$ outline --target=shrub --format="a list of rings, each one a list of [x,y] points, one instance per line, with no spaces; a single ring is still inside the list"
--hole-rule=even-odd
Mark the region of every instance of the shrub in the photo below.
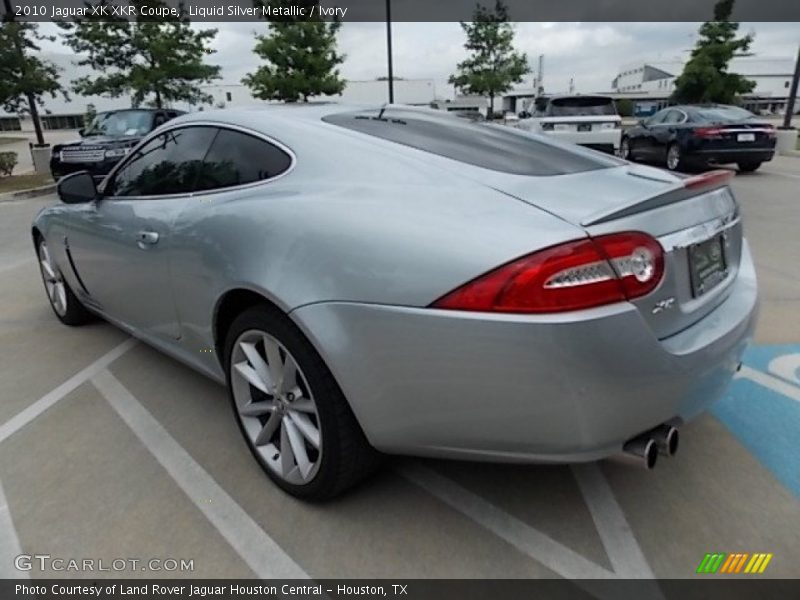
[[[13,170],[17,163],[17,153],[13,152],[0,152],[0,176],[10,176]]]

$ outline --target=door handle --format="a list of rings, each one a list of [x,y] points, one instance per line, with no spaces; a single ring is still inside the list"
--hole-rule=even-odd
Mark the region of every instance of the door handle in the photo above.
[[[143,249],[148,246],[156,244],[159,240],[159,233],[152,231],[139,231],[136,236],[138,246]]]

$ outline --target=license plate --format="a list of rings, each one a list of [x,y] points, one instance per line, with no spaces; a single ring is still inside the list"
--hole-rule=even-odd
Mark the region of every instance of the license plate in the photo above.
[[[577,129],[582,132],[591,131],[592,131],[592,126],[589,122],[589,124],[578,124]]]
[[[557,131],[567,131],[573,128],[572,127],[572,126],[568,124],[555,124],[554,126],[554,130]]]
[[[728,273],[725,256],[723,235],[719,235],[700,243],[688,247],[688,253],[692,293],[693,297],[699,297],[711,290],[726,278]]]
[[[756,138],[756,137],[755,133],[739,133],[737,136],[737,141],[740,142],[754,142]]]

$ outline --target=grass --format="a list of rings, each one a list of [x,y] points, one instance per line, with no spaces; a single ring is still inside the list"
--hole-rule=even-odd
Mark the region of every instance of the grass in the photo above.
[[[0,137],[0,146],[10,144],[27,141],[27,138],[21,137]]]
[[[39,187],[53,183],[52,177],[48,174],[37,174],[14,175],[4,177],[0,177],[0,193],[10,192],[29,189]]]

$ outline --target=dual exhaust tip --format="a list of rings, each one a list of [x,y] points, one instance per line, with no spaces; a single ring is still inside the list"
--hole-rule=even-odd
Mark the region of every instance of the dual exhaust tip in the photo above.
[[[626,462],[635,464],[648,470],[653,469],[657,462],[659,454],[667,456],[674,456],[678,450],[679,440],[679,434],[677,428],[671,425],[663,424],[626,442],[623,447],[623,453],[621,457]]]

